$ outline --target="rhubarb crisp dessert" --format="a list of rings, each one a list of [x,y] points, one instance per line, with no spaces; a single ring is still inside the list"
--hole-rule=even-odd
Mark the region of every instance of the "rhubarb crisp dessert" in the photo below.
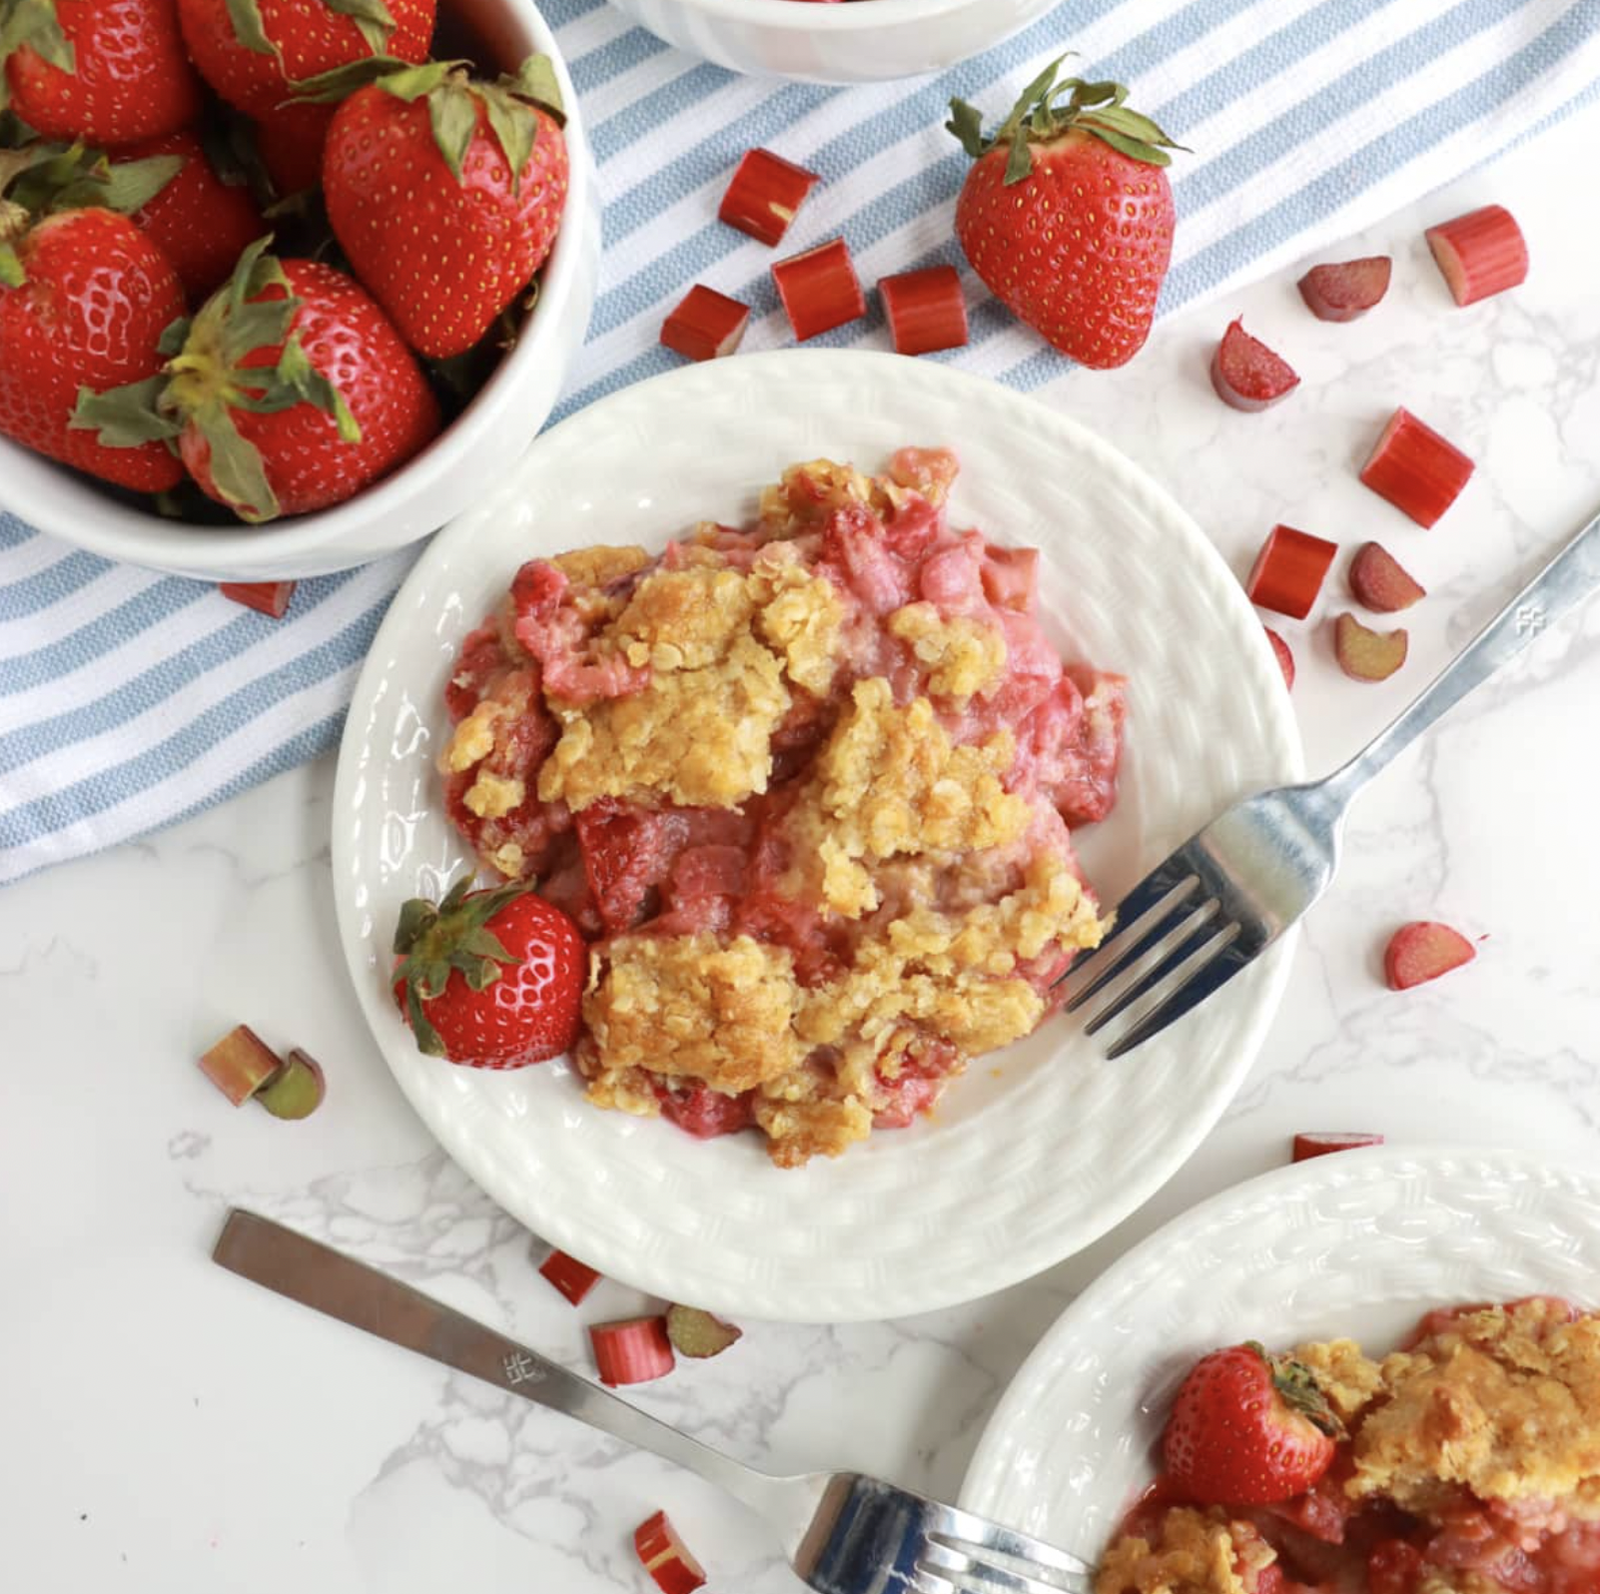
[[[446,694],[455,729],[442,756],[449,814],[489,871],[536,887],[573,916],[590,945],[576,1065],[596,1106],[665,1118],[699,1137],[754,1128],[780,1167],[840,1153],[876,1128],[906,1127],[972,1059],[1030,1033],[1052,1007],[1052,984],[1101,933],[1097,904],[1076,862],[1070,828],[1102,818],[1113,805],[1125,703],[1123,679],[1059,657],[1036,617],[1036,549],[1001,546],[947,523],[945,505],[958,465],[948,451],[905,449],[875,478],[824,459],[794,466],[762,493],[754,522],[741,528],[704,521],[654,556],[639,547],[593,546],[523,564],[494,614],[465,640]]]
[[[1304,1345],[1285,1358],[1270,1358],[1256,1345],[1213,1354],[1200,1363],[1179,1392],[1163,1443],[1168,1470],[1129,1514],[1097,1571],[1097,1594],[1600,1594],[1600,1316],[1546,1296],[1430,1312],[1402,1349],[1373,1361],[1350,1339]],[[1221,1387],[1202,1370],[1246,1350],[1271,1369],[1275,1387],[1303,1411],[1317,1406],[1327,1438],[1310,1480],[1300,1471],[1292,1495],[1261,1486],[1263,1479],[1296,1471],[1304,1457],[1292,1435],[1247,1461],[1236,1431],[1197,1468],[1191,1464],[1209,1442],[1204,1433],[1188,1434],[1174,1450],[1174,1425],[1183,1420],[1228,1431],[1232,1419],[1216,1402]]]

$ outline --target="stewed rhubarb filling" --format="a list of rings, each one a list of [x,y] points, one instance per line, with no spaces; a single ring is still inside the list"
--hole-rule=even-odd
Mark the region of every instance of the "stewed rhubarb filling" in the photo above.
[[[1036,619],[1036,550],[1000,546],[948,524],[944,506],[958,467],[948,451],[903,449],[876,478],[825,460],[793,466],[763,496],[753,525],[701,524],[653,558],[640,548],[592,547],[523,565],[494,615],[466,639],[446,694],[455,729],[442,756],[449,815],[490,869],[537,886],[572,914],[592,945],[577,1065],[596,1105],[668,1118],[699,1137],[756,1127],[778,1165],[793,1166],[924,1114],[969,1060],[1029,1033],[1052,1006],[1051,983],[1101,934],[1097,908],[1075,859],[1069,828],[1104,817],[1114,802],[1125,702],[1122,678],[1062,661]]]
[[[1404,1348],[1376,1362],[1349,1339],[1304,1345],[1292,1354],[1308,1370],[1345,1426],[1331,1468],[1308,1492],[1270,1506],[1195,1505],[1164,1478],[1131,1510],[1097,1571],[1097,1594],[1600,1594],[1600,1315],[1540,1296],[1502,1306],[1462,1307],[1428,1313]]]

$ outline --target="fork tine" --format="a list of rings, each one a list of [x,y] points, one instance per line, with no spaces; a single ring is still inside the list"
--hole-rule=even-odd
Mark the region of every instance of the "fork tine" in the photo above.
[[[1075,1012],[1115,979],[1130,971],[1146,956],[1171,937],[1197,924],[1210,923],[1220,909],[1215,898],[1197,902],[1192,889],[1178,899],[1171,913],[1161,910],[1158,921],[1125,952],[1081,990],[1073,994],[1064,1005],[1064,1011]],[[1149,981],[1143,978],[1135,984],[1133,993],[1125,993],[1114,1000],[1110,1011],[1121,1010],[1139,990],[1149,988]],[[1156,913],[1146,917],[1154,921],[1158,917]]]
[[[1088,965],[1097,955],[1116,943],[1119,937],[1136,925],[1176,887],[1182,885],[1194,874],[1179,858],[1176,853],[1161,862],[1125,894],[1114,908],[1115,922],[1111,931],[1096,947],[1081,952],[1061,980],[1068,979]]]
[[[1219,922],[1220,904],[1211,898],[1183,923],[1188,933],[1173,949],[1092,1017],[1085,1025],[1085,1034],[1093,1035],[1119,1014],[1148,994],[1212,939],[1220,935],[1228,937],[1221,943],[1226,946],[1238,933],[1238,924],[1225,920]]]
[[[930,1528],[928,1538],[946,1548],[972,1557],[1017,1564],[1025,1572],[1041,1576],[1043,1571],[1068,1577],[1088,1578],[1092,1568],[1079,1557],[1057,1546],[983,1517],[950,1508],[947,1526]]]
[[[914,1568],[919,1580],[930,1579],[947,1584],[961,1594],[1083,1594],[1088,1585],[1083,1575],[1014,1559],[1008,1565],[987,1557],[991,1554],[977,1546],[964,1544],[959,1548],[934,1537],[919,1556]]]
[[[1122,905],[1117,908],[1118,921],[1111,934],[1099,946],[1080,956],[1062,977],[1063,982],[1082,971],[1085,961],[1115,942],[1127,931],[1127,938],[1116,945],[1109,959],[1096,966],[1087,984],[1070,995],[1065,1004],[1065,1010],[1073,1011],[1162,939],[1189,910],[1191,897],[1199,885],[1198,876],[1176,876],[1161,892],[1151,892],[1151,903],[1126,920],[1121,919]],[[1144,890],[1142,886],[1135,889],[1135,896]]]
[[[1220,948],[1192,971],[1186,981],[1120,1037],[1107,1051],[1107,1060],[1114,1060],[1146,1041],[1183,1016],[1251,963],[1259,952],[1275,937],[1269,937],[1257,944],[1246,944],[1236,940]]]

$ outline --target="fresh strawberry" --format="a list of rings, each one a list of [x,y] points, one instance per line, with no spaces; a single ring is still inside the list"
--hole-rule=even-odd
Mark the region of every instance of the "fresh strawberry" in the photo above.
[[[0,110],[9,107],[33,130],[46,138],[100,144],[123,144],[176,131],[194,122],[202,111],[201,85],[187,59],[174,0],[0,0]]]
[[[168,256],[192,301],[199,302],[229,278],[244,247],[270,230],[245,186],[226,183],[216,172],[195,133],[182,131],[113,152],[113,163],[159,155],[177,156],[182,162],[179,172],[131,218]]]
[[[469,873],[458,880],[440,904],[419,897],[404,904],[392,947],[400,959],[392,982],[396,998],[422,1052],[472,1066],[501,1069],[541,1062],[567,1051],[576,1040],[586,965],[585,945],[570,917],[520,883],[473,892]]]
[[[116,428],[122,436],[175,436],[187,471],[203,491],[252,523],[338,504],[415,455],[439,430],[439,406],[412,356],[379,308],[352,278],[314,261],[277,259],[265,252],[270,238],[247,247],[230,282],[204,305],[164,374],[148,382],[79,400],[81,424]]]
[[[173,451],[157,440],[135,448],[108,447],[72,423],[79,389],[109,387],[150,377],[162,367],[162,334],[184,314],[183,287],[167,258],[127,216],[105,207],[111,203],[142,204],[156,184],[172,176],[171,160],[123,168],[113,183],[107,165],[78,149],[66,153],[43,144],[0,155],[0,431],[31,449],[119,485],[150,493],[172,488],[183,474]]]
[[[380,56],[418,64],[428,58],[435,18],[437,0],[318,0],[176,0],[183,37],[202,76],[225,101],[252,116],[263,117],[288,99],[298,83],[355,61]]]
[[[434,359],[452,356],[473,347],[530,280],[549,254],[565,205],[569,169],[558,86],[549,60],[533,55],[515,76],[487,83],[470,80],[461,62],[438,62],[387,76],[348,95],[336,113],[324,153],[324,190],[332,228],[355,269],[416,350]]]
[[[1149,333],[1159,289],[1169,264],[1175,223],[1170,185],[1164,170],[1174,145],[1154,122],[1124,106],[1127,90],[1119,84],[1058,78],[1059,60],[1028,86],[997,133],[985,139],[977,110],[953,99],[948,127],[976,161],[961,190],[955,216],[956,236],[978,276],[1011,311],[1080,364],[1101,369],[1123,365],[1142,347]]]
[[[292,103],[260,115],[255,124],[257,150],[278,198],[285,198],[320,187],[324,146],[335,108],[331,105]]]
[[[1197,1363],[1178,1391],[1163,1436],[1163,1453],[1169,1478],[1181,1492],[1197,1502],[1235,1505],[1272,1504],[1306,1492],[1327,1472],[1333,1461],[1339,1424],[1309,1369],[1292,1359],[1269,1356],[1260,1345],[1252,1342],[1212,1352]]]

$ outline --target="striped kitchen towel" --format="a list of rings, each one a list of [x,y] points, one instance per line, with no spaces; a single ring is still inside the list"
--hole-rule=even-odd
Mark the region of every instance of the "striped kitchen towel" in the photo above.
[[[740,152],[760,143],[822,174],[795,236],[800,245],[844,232],[866,281],[916,263],[957,260],[950,218],[965,161],[940,125],[953,93],[996,113],[1047,58],[1071,46],[1085,75],[1134,84],[1137,104],[1193,150],[1172,168],[1180,221],[1164,311],[1218,292],[1364,227],[1592,97],[1600,80],[1600,0],[1069,0],[1010,42],[937,79],[839,90],[740,78],[661,45],[599,0],[542,0],[578,84],[605,200],[603,277],[587,343],[571,373],[556,418],[674,362],[655,342],[661,318],[692,281],[705,281],[756,306],[746,348],[778,346],[786,337],[768,274],[771,252],[714,221],[716,203]],[[149,831],[212,804],[333,745],[361,657],[412,555],[393,556],[361,571],[302,583],[288,617],[276,623],[229,604],[208,587],[110,564],[0,515],[0,882]],[[978,293],[969,347],[945,358],[1027,391],[1061,376],[1067,364]],[[877,313],[824,339],[837,345],[887,346]]]

